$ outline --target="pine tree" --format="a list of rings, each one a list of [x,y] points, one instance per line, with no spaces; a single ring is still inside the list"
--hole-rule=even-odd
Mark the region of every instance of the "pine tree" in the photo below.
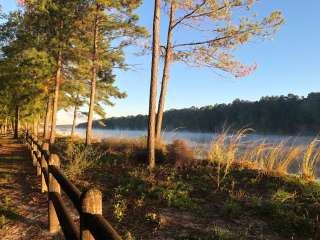
[[[157,117],[156,138],[160,140],[165,99],[169,77],[169,67],[174,61],[181,62],[194,67],[208,67],[232,74],[236,77],[245,77],[256,69],[256,65],[247,66],[236,60],[230,52],[238,47],[258,38],[265,38],[274,34],[284,22],[281,12],[275,11],[269,15],[262,19],[257,19],[254,14],[250,18],[251,9],[256,0],[232,0],[224,1],[192,0],[172,0],[170,1],[165,1],[169,7],[169,23],[167,41],[165,49],[165,55],[161,89],[158,106]],[[183,42],[173,42],[175,30],[183,31],[191,36],[194,36],[194,40]],[[236,20],[237,12],[248,12],[247,16],[243,16]],[[179,16],[175,19],[175,13],[179,9]],[[202,32],[207,32],[206,37],[203,38]]]
[[[1,41],[1,49],[2,53],[0,61],[1,74],[0,72],[1,97],[6,96],[8,100],[7,107],[9,116],[14,116],[14,118],[15,137],[18,137],[18,130],[20,123],[20,118],[27,108],[31,112],[37,110],[37,107],[41,106],[44,94],[43,89],[44,79],[46,79],[50,73],[50,58],[46,52],[37,50],[34,46],[33,36],[28,30],[25,23],[25,16],[19,12],[13,12],[7,17],[7,21],[1,25],[1,33],[0,37]],[[37,112],[41,114],[41,110]]]
[[[72,47],[70,44],[70,39],[78,33],[75,23],[84,17],[86,6],[86,1],[72,0],[65,1],[59,0],[54,1],[25,1],[24,4],[26,14],[28,17],[30,28],[38,33],[42,38],[41,48],[42,46],[54,60],[54,80],[52,102],[53,100],[52,109],[51,127],[50,138],[50,144],[55,142],[56,131],[57,113],[59,109],[59,98],[61,94],[62,80],[64,73],[64,66],[68,65],[74,56],[70,53]]]
[[[123,49],[138,38],[146,36],[146,29],[137,26],[138,16],[132,12],[141,4],[141,0],[127,1],[115,1],[117,0],[107,1],[100,0],[98,1],[89,1],[87,16],[79,25],[79,29],[84,34],[81,38],[81,44],[83,44],[79,50],[86,59],[90,59],[89,69],[91,82],[89,83],[90,89],[88,118],[86,134],[86,144],[90,145],[92,137],[92,125],[94,113],[100,113],[102,108],[98,106],[105,104],[110,104],[109,97],[124,98],[125,94],[121,93],[117,88],[112,86],[114,82],[114,76],[112,72],[114,68],[125,69],[126,65],[124,62],[124,54]]]
[[[154,169],[155,165],[155,137],[156,103],[157,87],[158,73],[159,51],[160,27],[160,16],[161,0],[155,0],[154,12],[153,27],[153,33],[152,56],[151,79],[150,87],[149,110],[148,133],[147,145],[148,153],[149,168],[150,170]]]

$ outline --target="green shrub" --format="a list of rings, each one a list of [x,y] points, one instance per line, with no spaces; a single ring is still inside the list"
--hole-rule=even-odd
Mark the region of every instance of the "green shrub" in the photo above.
[[[114,196],[114,201],[112,205],[113,209],[113,212],[116,219],[120,222],[124,219],[127,209],[127,202],[124,197],[120,194],[119,193],[115,193]]]
[[[233,200],[228,200],[224,205],[222,209],[222,214],[227,217],[231,218],[235,218],[239,217],[241,213],[243,210],[241,205],[237,202]]]
[[[92,146],[78,145],[74,144],[74,145],[68,147],[66,152],[66,156],[67,162],[65,166],[65,172],[67,176],[71,179],[74,179],[81,175],[87,169],[91,167],[96,163],[104,156],[104,152],[99,149]]]
[[[273,195],[273,200],[283,203],[289,201],[293,201],[295,199],[296,195],[296,193],[291,193],[286,191],[282,189],[278,189]]]
[[[193,189],[192,186],[189,185],[181,181],[173,181],[169,183],[170,184],[160,186],[156,186],[152,189],[152,193],[151,194],[155,195],[161,200],[165,201],[168,206],[184,210],[187,209],[192,210],[196,210],[199,208],[198,204],[199,200],[191,197],[190,194]]]

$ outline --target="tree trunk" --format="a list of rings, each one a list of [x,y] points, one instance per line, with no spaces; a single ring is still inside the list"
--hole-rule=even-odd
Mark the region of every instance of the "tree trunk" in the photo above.
[[[11,126],[11,131],[14,135],[14,133],[15,119],[13,119],[15,118],[11,119],[11,123],[10,126],[11,124],[10,128]]]
[[[176,4],[173,0],[171,3],[170,18],[168,30],[167,41],[166,49],[166,53],[164,62],[164,66],[162,80],[160,96],[158,106],[157,116],[156,123],[156,138],[157,142],[160,142],[163,117],[164,108],[165,100],[167,92],[167,88],[169,77],[169,68],[171,63],[172,55],[172,34],[174,22],[174,18],[176,9]]]
[[[47,104],[45,117],[44,124],[43,138],[46,140],[50,139],[49,138],[49,126],[50,120],[51,104],[51,97],[48,97],[48,99]]]
[[[40,116],[38,113],[37,118],[37,137],[39,137],[40,129]]]
[[[33,134],[35,138],[38,138],[38,121],[37,116],[33,118]]]
[[[159,54],[159,46],[160,24],[160,16],[161,0],[155,0],[154,12],[153,29],[153,34],[152,55],[151,78],[150,90],[149,107],[148,135],[147,144],[148,155],[149,167],[150,170],[154,169],[155,165],[155,128],[156,108],[157,88],[158,76]]]
[[[6,135],[7,134],[8,124],[8,119],[6,116],[4,124],[4,134]]]
[[[71,133],[71,139],[73,142],[74,138],[75,131],[76,125],[77,115],[78,111],[78,107],[79,106],[75,105],[74,110],[73,121]]]
[[[58,107],[59,91],[60,91],[61,77],[62,59],[62,50],[60,49],[58,54],[57,65],[56,74],[55,91],[53,100],[52,119],[50,139],[50,143],[52,144],[55,142],[56,132],[56,124]]]
[[[100,7],[101,6],[97,5],[97,10],[93,25],[93,38],[92,61],[92,72],[91,87],[90,100],[88,117],[86,133],[86,145],[90,145],[91,144],[92,136],[92,127],[94,111],[95,103],[96,85],[97,65],[96,67],[97,57],[98,39],[98,35],[99,21],[98,16]]]
[[[15,113],[15,119],[14,134],[14,138],[17,139],[18,139],[19,135],[19,119],[20,121],[19,116],[19,106],[16,106]]]

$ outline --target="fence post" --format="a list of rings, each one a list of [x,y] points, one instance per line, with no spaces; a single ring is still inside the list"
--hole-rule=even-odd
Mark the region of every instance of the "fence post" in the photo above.
[[[97,214],[102,215],[102,194],[99,190],[95,189],[89,189],[82,194],[81,199],[81,211],[82,211],[80,215],[80,239],[83,240],[94,240],[94,238],[91,234],[89,230],[87,228],[85,222],[85,215],[90,214],[96,215]]]
[[[48,208],[48,212],[49,218],[48,216],[49,226],[49,231],[50,233],[54,233],[58,232],[60,227],[59,222],[55,208],[50,196],[50,193],[55,192],[59,194],[61,192],[59,183],[57,181],[54,176],[50,173],[50,169],[49,171],[49,197]],[[51,165],[56,167],[59,168],[60,168],[60,160],[59,156],[55,154],[51,154],[49,160],[49,166]]]
[[[35,167],[37,166],[36,151],[36,146],[32,140],[31,139],[31,144],[30,148],[32,160],[33,166]]]
[[[39,163],[38,159],[41,158],[41,154],[40,150],[39,150],[37,145],[35,144],[34,143],[35,147],[36,151],[35,149],[35,156],[36,154],[35,158],[37,169],[37,176],[41,176],[42,174],[41,168],[41,164]],[[35,141],[37,141],[36,139]]]
[[[43,193],[48,191],[48,187],[46,182],[45,179],[44,173],[41,170],[41,192]],[[45,168],[47,171],[48,174],[48,165],[44,155],[43,153],[42,155],[40,151],[41,157],[41,168]],[[42,148],[42,150],[48,151],[49,149],[49,144],[47,143],[43,143]]]
[[[35,150],[34,148],[34,144],[29,134],[28,133],[28,137],[29,141],[28,139],[28,144],[31,156],[33,167],[37,166],[36,165],[35,157],[34,156],[33,151]]]

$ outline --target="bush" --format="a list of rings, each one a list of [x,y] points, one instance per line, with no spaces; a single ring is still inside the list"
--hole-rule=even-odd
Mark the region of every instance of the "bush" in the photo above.
[[[140,163],[147,163],[147,145],[145,136],[137,139],[109,138],[104,140],[100,146],[108,153],[106,154],[115,155],[121,155],[122,159],[128,161],[136,161]],[[165,145],[161,142],[157,144],[155,151],[156,159],[156,163],[161,163],[165,162],[166,158],[165,149]]]
[[[84,171],[92,166],[96,163],[103,157],[104,153],[99,149],[92,146],[78,145],[75,144],[73,145],[68,146],[66,153],[66,157],[67,163],[65,167],[65,172],[67,176],[71,179],[74,179],[81,175]]]
[[[183,182],[178,180],[168,182],[166,185],[157,186],[152,189],[151,193],[152,195],[156,195],[160,200],[165,201],[168,206],[171,207],[177,208],[183,210],[189,209],[190,210],[196,210],[199,208],[198,204],[199,200],[191,197],[190,195],[193,189],[192,186],[189,185]]]
[[[125,214],[127,210],[127,204],[125,199],[121,198],[121,196],[116,196],[116,200],[113,204],[113,212],[116,219],[120,222],[122,221],[125,216]]]
[[[178,140],[174,140],[173,143],[168,145],[168,150],[167,154],[168,158],[171,162],[174,162],[176,167],[187,167],[192,165],[193,163],[194,165],[194,153],[193,151],[184,140],[176,139]]]

